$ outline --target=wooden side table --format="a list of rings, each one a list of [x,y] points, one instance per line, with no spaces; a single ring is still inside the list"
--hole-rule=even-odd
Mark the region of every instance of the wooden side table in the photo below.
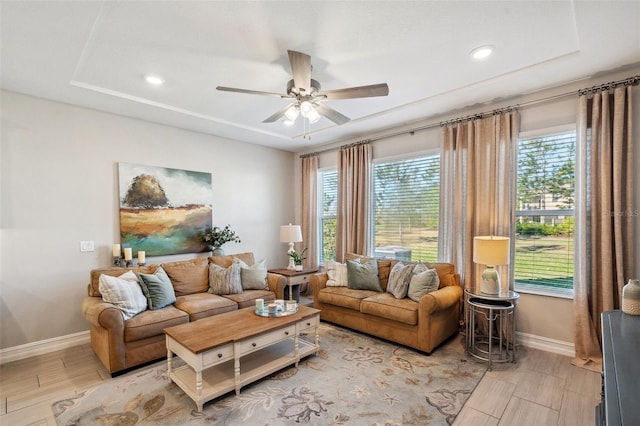
[[[285,268],[281,269],[271,269],[267,272],[278,274],[284,276],[286,279],[289,292],[285,287],[284,299],[300,301],[300,284],[308,284],[310,275],[317,272],[319,269],[307,269],[300,271],[291,270]]]

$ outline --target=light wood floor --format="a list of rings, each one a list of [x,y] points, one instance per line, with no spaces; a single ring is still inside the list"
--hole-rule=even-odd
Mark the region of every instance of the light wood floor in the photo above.
[[[594,406],[600,401],[601,375],[571,365],[568,357],[529,348],[519,348],[517,364],[494,364],[493,371],[487,372],[463,408],[455,422],[454,426],[511,425],[574,425],[578,426],[595,424]],[[77,390],[97,384],[111,378],[87,345],[83,345],[6,364],[0,366],[0,426],[56,425],[50,405]],[[460,336],[446,344],[463,345]]]

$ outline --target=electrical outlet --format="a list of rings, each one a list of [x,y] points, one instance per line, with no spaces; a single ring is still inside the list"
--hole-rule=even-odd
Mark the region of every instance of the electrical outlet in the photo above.
[[[93,252],[94,250],[94,242],[92,241],[80,241],[80,251],[83,252]]]

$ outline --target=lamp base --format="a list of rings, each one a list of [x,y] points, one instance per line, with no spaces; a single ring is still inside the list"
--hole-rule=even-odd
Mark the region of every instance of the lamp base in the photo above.
[[[295,270],[295,264],[294,260],[290,255],[291,253],[295,251],[294,248],[294,243],[292,242],[290,243],[289,244],[289,249],[287,252],[289,259],[289,263],[287,267],[288,270]]]
[[[499,294],[501,289],[500,281],[500,277],[497,271],[494,266],[487,265],[486,269],[482,272],[482,279],[480,289],[481,293],[490,294]]]

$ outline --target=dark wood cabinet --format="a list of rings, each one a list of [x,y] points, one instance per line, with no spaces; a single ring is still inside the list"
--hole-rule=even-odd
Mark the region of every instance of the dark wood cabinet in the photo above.
[[[621,425],[625,426],[638,425],[640,421],[640,405],[638,401],[638,395],[640,391],[640,317],[626,314],[619,310],[602,312],[602,326],[603,376],[603,400],[596,408],[596,423],[611,426]]]

